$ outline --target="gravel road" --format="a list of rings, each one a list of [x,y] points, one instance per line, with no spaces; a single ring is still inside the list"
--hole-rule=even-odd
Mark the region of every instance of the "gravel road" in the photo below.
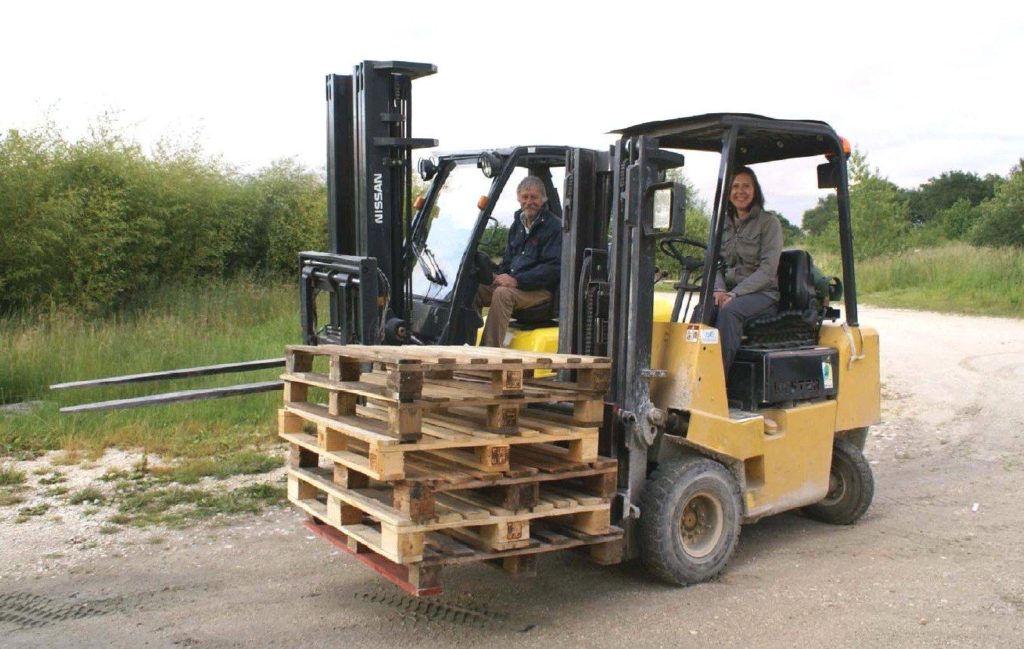
[[[149,530],[106,539],[99,552],[75,552],[68,522],[55,521],[18,530],[6,517],[0,528],[0,646],[9,647],[491,646],[696,647],[1024,647],[1024,510],[1020,486],[1024,477],[1024,321],[862,307],[862,322],[877,327],[882,341],[883,423],[872,429],[866,451],[877,478],[874,505],[854,527],[830,527],[790,513],[744,527],[736,555],[719,581],[677,590],[652,581],[636,563],[601,569],[572,554],[542,557],[538,578],[514,580],[484,565],[445,572],[446,594],[430,600],[414,600],[308,532],[289,508],[184,531]]]

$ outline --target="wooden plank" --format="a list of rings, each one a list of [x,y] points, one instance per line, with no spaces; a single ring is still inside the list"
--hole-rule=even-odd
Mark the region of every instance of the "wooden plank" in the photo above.
[[[388,474],[382,473],[372,466],[369,459],[355,453],[344,451],[327,452],[320,449],[317,444],[316,437],[303,433],[296,434],[280,434],[282,438],[317,453],[322,457],[378,480],[396,479],[402,477],[401,472]]]
[[[404,591],[414,596],[432,596],[440,594],[443,590],[439,585],[427,588],[416,588],[408,581],[408,567],[393,562],[375,553],[361,553],[355,552],[349,548],[347,536],[332,527],[316,522],[306,522],[307,529],[339,548],[349,553],[356,559]],[[432,564],[440,568],[443,564]]]
[[[337,498],[341,501],[358,508],[369,515],[381,521],[397,527],[414,525],[413,520],[394,507],[389,506],[360,490],[346,489],[338,486],[314,472],[305,469],[289,468],[288,472],[290,485],[293,479],[306,483],[321,491]]]
[[[545,485],[544,492],[552,494],[556,496],[566,497],[584,505],[594,505],[609,502],[606,498],[592,495],[569,488],[559,484]]]
[[[435,548],[443,555],[450,556],[471,556],[476,553],[473,548],[462,543],[447,535],[437,532],[433,532],[426,535],[426,543]]]
[[[285,382],[286,389],[290,386],[316,387],[331,391],[341,391],[379,401],[397,403],[401,401],[384,385],[384,381],[378,381],[373,374],[365,375],[362,380],[354,381],[339,381],[331,380],[327,375],[309,372],[301,373],[283,373],[280,378]]]
[[[423,371],[429,371],[434,363],[430,362],[431,358],[457,358],[456,369],[462,369],[461,365],[495,365],[509,359],[521,361],[525,369],[572,368],[580,367],[611,368],[611,360],[606,357],[598,357],[530,352],[519,350],[480,347],[472,348],[461,346],[403,346],[323,345],[315,346],[293,345],[288,347],[289,351],[306,351],[315,355],[338,357],[351,361],[384,363],[385,365],[420,364]]]
[[[499,473],[509,469],[508,459],[509,455],[507,446],[491,445],[474,448],[474,453],[467,453],[464,449],[436,450],[430,452],[430,456],[486,472]]]
[[[476,529],[470,528],[455,528],[445,531],[445,533],[468,545],[486,550],[500,551],[525,548],[538,543],[528,538],[502,541],[498,540],[500,536],[496,525],[483,527],[478,529],[486,530],[486,533],[482,533]]]
[[[448,494],[436,494],[436,506],[444,508],[459,513],[465,520],[476,520],[488,518],[492,515],[487,509],[470,504],[461,499],[455,498]]]
[[[388,433],[387,427],[378,421],[356,416],[347,416],[333,417],[329,415],[326,408],[315,404],[303,403],[294,403],[284,405],[286,410],[316,424],[320,424],[372,445],[383,447],[399,444],[401,440]]]

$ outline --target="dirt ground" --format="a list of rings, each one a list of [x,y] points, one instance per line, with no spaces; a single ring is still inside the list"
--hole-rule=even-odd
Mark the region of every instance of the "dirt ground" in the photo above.
[[[445,573],[445,594],[428,600],[413,599],[302,528],[302,517],[288,509],[182,531],[150,530],[105,541],[98,552],[78,552],[67,522],[52,520],[29,535],[7,520],[0,525],[0,643],[5,647],[475,646],[479,645],[639,647],[1024,647],[1024,510],[1020,486],[1024,477],[1024,321],[956,316],[862,307],[861,322],[877,327],[882,338],[883,423],[872,429],[866,450],[877,480],[874,504],[858,525],[834,528],[790,513],[744,527],[737,552],[720,580],[684,589],[669,588],[653,580],[634,562],[610,568],[597,567],[572,554],[542,557],[537,578],[514,580],[487,566],[458,567]]]

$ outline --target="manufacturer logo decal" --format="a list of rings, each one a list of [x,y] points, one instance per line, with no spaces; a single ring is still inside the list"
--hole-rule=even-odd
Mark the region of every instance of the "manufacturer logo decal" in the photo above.
[[[373,203],[374,223],[379,225],[383,224],[383,187],[382,173],[374,173],[373,184]]]

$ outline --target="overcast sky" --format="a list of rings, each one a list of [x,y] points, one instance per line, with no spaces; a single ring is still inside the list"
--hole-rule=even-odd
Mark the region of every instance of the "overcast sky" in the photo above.
[[[773,117],[821,119],[851,140],[886,177],[907,188],[952,169],[1005,175],[1024,153],[1021,70],[1024,10],[1018,2],[738,2],[458,2],[260,2],[57,2],[7,3],[3,11],[1,128],[33,128],[48,116],[73,137],[105,111],[113,111],[128,134],[148,147],[160,137],[187,140],[195,134],[205,151],[252,171],[287,156],[318,170],[325,162],[324,74],[348,72],[363,59],[422,61],[437,64],[439,74],[414,82],[414,136],[437,138],[443,150],[536,143],[606,147],[612,140],[607,131],[639,122],[717,111],[751,112]],[[766,173],[762,179],[770,204],[795,222],[818,195],[802,173]],[[692,177],[705,188],[708,174],[697,161],[688,165]]]

